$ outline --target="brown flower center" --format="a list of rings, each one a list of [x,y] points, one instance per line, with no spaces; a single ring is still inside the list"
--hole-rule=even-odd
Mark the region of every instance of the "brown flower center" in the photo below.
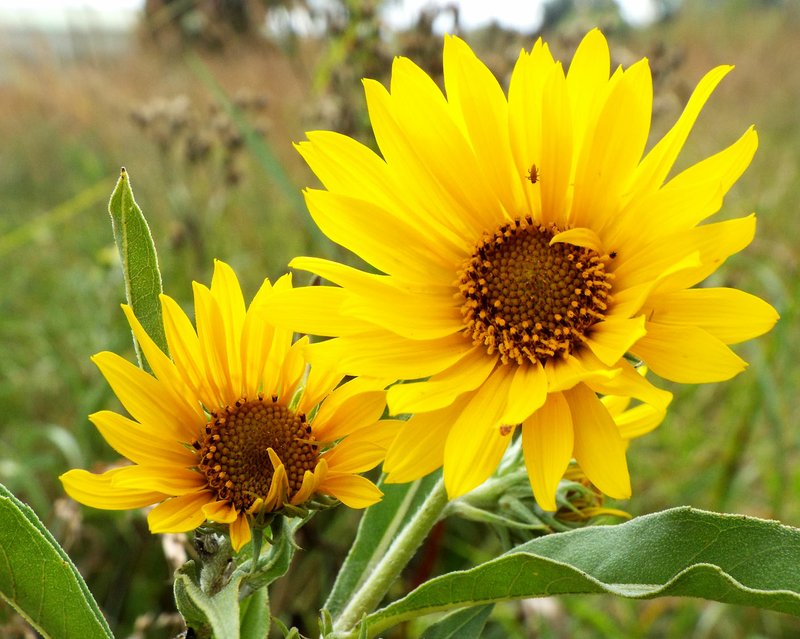
[[[605,260],[594,250],[562,242],[550,245],[550,240],[562,229],[538,225],[528,217],[503,225],[491,235],[486,235],[462,269],[458,283],[463,299],[461,310],[465,325],[464,334],[471,337],[474,343],[486,346],[488,354],[499,353],[503,363],[545,362],[557,356],[565,357],[583,342],[591,326],[604,318],[613,274],[605,272]]]
[[[219,500],[229,501],[240,511],[247,511],[257,498],[266,498],[271,485],[274,471],[268,452],[271,447],[284,465],[287,473],[290,496],[299,490],[306,470],[313,471],[318,461],[318,446],[314,441],[311,429],[302,413],[295,413],[277,402],[277,397],[266,399],[260,396],[256,400],[248,401],[244,398],[220,411],[212,412],[205,428],[205,437],[193,444],[200,456],[199,469],[207,478],[209,487]]]

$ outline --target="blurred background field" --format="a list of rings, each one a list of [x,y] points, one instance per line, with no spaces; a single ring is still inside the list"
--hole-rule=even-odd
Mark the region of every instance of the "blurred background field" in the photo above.
[[[126,167],[157,244],[166,293],[189,306],[192,278],[208,284],[214,257],[231,263],[251,296],[263,278],[280,276],[292,256],[303,254],[350,259],[313,229],[299,192],[316,181],[292,147],[308,129],[336,129],[371,143],[359,78],[387,79],[393,55],[407,55],[435,76],[441,71],[441,36],[432,26],[459,16],[453,7],[417,15],[407,28],[388,28],[378,0],[337,0],[312,6],[304,23],[288,10],[308,7],[302,0],[218,3],[230,13],[213,14],[212,3],[192,2],[152,2],[131,28],[90,26],[78,17],[59,30],[0,26],[0,481],[34,509],[75,560],[118,637],[172,637],[181,629],[172,614],[171,569],[160,537],[150,536],[142,512],[110,513],[80,507],[64,497],[57,476],[72,467],[99,469],[118,458],[85,418],[90,412],[119,406],[88,356],[105,349],[134,356],[120,304],[124,295],[106,205],[121,166]],[[519,31],[497,22],[468,29],[457,20],[454,26],[498,75],[506,80],[519,50],[543,35],[565,62],[586,29],[601,25],[610,41],[615,62],[626,65],[647,55],[655,72],[654,136],[672,124],[700,76],[718,63],[737,65],[708,103],[679,161],[683,167],[730,144],[752,123],[759,131],[760,147],[752,166],[729,194],[720,217],[759,213],[757,240],[712,277],[713,285],[732,285],[767,298],[783,317],[772,333],[737,349],[752,366],[731,383],[679,388],[665,424],[629,448],[634,498],[617,506],[638,515],[679,505],[756,515],[800,527],[800,453],[797,421],[800,224],[800,4],[794,1],[739,0],[655,3],[654,21],[640,26],[624,22],[613,2],[549,1],[542,23]],[[792,637],[800,635],[800,622],[781,614],[678,599],[635,602],[607,598],[571,597],[497,606],[486,637],[610,637],[721,638]],[[304,531],[291,573],[271,592],[273,614],[313,636],[316,612],[348,547],[356,521],[353,512],[323,512]],[[437,530],[437,541],[397,587],[398,593],[426,575],[468,566],[503,550],[500,540],[473,525],[453,520]],[[0,602],[0,637],[34,636],[9,608]],[[401,629],[392,637],[419,636],[421,625]]]

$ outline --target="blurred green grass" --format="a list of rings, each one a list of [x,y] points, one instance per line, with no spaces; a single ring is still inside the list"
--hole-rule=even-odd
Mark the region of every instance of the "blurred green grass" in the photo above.
[[[141,513],[108,513],[77,507],[65,499],[56,476],[72,467],[94,468],[117,458],[85,418],[91,411],[119,406],[88,356],[103,349],[134,356],[120,305],[124,296],[106,206],[121,165],[128,167],[137,200],[150,223],[159,252],[166,292],[189,306],[192,279],[209,282],[213,257],[228,261],[239,273],[247,295],[252,295],[263,277],[277,278],[297,254],[343,257],[340,251],[309,231],[308,216],[246,146],[235,153],[235,181],[224,148],[214,145],[204,161],[193,163],[137,125],[130,114],[155,100],[187,96],[196,136],[212,135],[218,109],[211,89],[181,58],[142,48],[124,58],[45,62],[5,61],[11,70],[0,97],[0,245],[0,480],[35,509],[74,557],[119,636],[166,637],[165,629],[144,629],[143,615],[172,611],[170,575],[158,537],[150,536]],[[764,297],[777,307],[783,319],[770,334],[736,349],[752,366],[730,383],[674,388],[676,396],[665,424],[629,448],[634,497],[620,506],[637,515],[681,504],[758,515],[800,527],[800,482],[796,390],[800,381],[798,330],[800,207],[800,40],[800,10],[797,4],[728,2],[688,3],[673,19],[642,30],[617,30],[610,35],[614,55],[650,56],[656,73],[657,112],[653,132],[662,133],[676,118],[696,80],[714,65],[732,63],[738,66],[711,98],[680,159],[683,167],[730,144],[753,122],[759,131],[760,147],[753,164],[726,199],[722,217],[759,213],[757,240],[714,275],[713,283],[739,287]],[[783,615],[683,600],[642,602],[568,597],[553,601],[498,606],[488,637],[742,637],[791,637],[800,634],[800,623]],[[266,96],[264,142],[297,190],[316,181],[290,146],[308,129],[325,128],[308,104],[316,99],[314,69],[324,66],[325,47],[309,45],[291,59],[272,46],[249,43],[201,60],[229,97],[243,90]],[[322,513],[300,536],[303,548],[290,574],[271,594],[275,613],[311,632],[322,583],[331,583],[356,521],[354,512]],[[498,544],[472,525],[447,522],[436,569],[454,569],[500,551]],[[468,39],[485,59],[495,60],[501,74],[519,49],[497,47],[490,31]],[[574,45],[566,33],[547,34],[556,52],[568,57]],[[418,636],[420,626],[411,626],[396,636]],[[11,616],[0,606],[0,627]]]

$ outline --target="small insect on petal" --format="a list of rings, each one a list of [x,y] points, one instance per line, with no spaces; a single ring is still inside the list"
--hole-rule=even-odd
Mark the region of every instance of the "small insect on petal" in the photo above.
[[[531,166],[528,172],[527,178],[532,184],[536,184],[539,180],[540,175],[539,170],[535,163],[531,165]]]

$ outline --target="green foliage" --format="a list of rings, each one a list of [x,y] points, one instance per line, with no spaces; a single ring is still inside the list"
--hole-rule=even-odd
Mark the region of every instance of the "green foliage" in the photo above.
[[[235,574],[225,585],[215,592],[210,593],[203,590],[198,583],[195,565],[191,562],[177,571],[174,584],[175,601],[188,627],[192,628],[198,639],[240,639],[239,607],[239,585],[244,576],[242,573]]]
[[[669,596],[699,597],[715,601],[774,610],[800,616],[800,531],[774,522],[736,515],[723,515],[682,507],[638,518],[630,522],[612,527],[594,527],[544,537],[525,543],[507,554],[466,571],[448,574],[427,582],[405,597],[368,616],[366,622],[371,636],[408,619],[438,611],[506,600],[560,594],[590,594],[609,593],[629,598],[644,599]]]
[[[15,498],[4,486],[0,485],[0,596],[7,601],[35,628],[47,638],[78,637],[89,639],[109,638],[113,635],[83,579],[67,555],[31,509]]]
[[[449,614],[425,630],[420,639],[479,639],[494,606],[490,604],[459,610]]]
[[[268,592],[267,588],[261,588],[255,592],[241,603],[242,615],[240,627],[240,633],[241,639],[265,639],[269,633],[270,623],[270,614]]]
[[[332,617],[338,617],[359,587],[384,555],[402,527],[423,502],[442,474],[434,473],[419,481],[408,484],[379,484],[384,494],[382,501],[368,509],[361,518],[355,540],[339,572],[335,583],[323,607]]]
[[[296,548],[294,537],[297,531],[308,519],[279,517],[272,520],[270,544],[268,551],[261,553],[260,543],[251,543],[240,553],[234,556],[227,537],[209,531],[197,536],[198,558],[189,561],[177,571],[174,587],[176,604],[186,623],[199,638],[264,639],[269,631],[271,619],[267,587],[287,572]],[[263,530],[255,530],[254,541],[262,534]]]
[[[119,179],[110,199],[109,208],[115,240],[118,248],[122,265],[126,299],[145,330],[163,352],[168,353],[164,331],[159,296],[162,292],[161,279],[156,251],[149,226],[134,198],[127,172],[122,168]],[[139,363],[143,365],[143,359],[138,345],[134,339]]]

